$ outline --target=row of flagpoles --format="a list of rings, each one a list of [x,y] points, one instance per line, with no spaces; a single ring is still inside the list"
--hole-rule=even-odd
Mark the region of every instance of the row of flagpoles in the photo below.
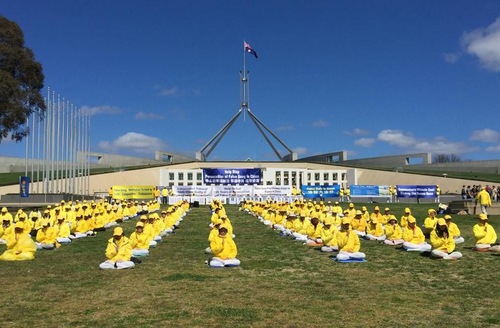
[[[45,99],[46,111],[44,115],[37,110],[28,118],[26,123],[30,132],[25,141],[25,175],[30,177],[32,184],[31,192],[44,194],[51,193],[64,193],[84,195],[89,195],[90,157],[90,116],[68,100],[48,88]]]

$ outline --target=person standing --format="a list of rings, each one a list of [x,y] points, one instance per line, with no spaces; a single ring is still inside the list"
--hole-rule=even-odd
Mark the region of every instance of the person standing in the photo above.
[[[487,208],[491,206],[491,199],[490,194],[486,191],[484,187],[481,187],[481,189],[479,193],[476,196],[475,201],[476,199],[476,204],[479,203],[481,207],[481,213],[488,215],[487,210]]]
[[[162,191],[161,192],[162,197],[161,200],[161,204],[165,205],[167,203],[168,195],[168,191],[167,187],[163,187]]]

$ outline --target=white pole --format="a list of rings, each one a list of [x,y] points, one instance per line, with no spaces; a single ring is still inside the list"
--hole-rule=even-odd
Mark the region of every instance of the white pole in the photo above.
[[[66,188],[65,188],[67,193],[70,193],[70,187],[69,189],[70,183],[70,138],[71,128],[70,130],[71,124],[71,113],[70,109],[69,100],[67,102],[66,110],[68,111],[66,119],[67,132],[66,139],[66,149],[67,147],[66,155],[65,174]]]
[[[50,87],[48,88],[47,99],[46,114],[47,114],[45,119],[44,140],[44,177],[43,175],[44,193],[46,194],[48,191],[49,166],[50,144],[50,121],[51,113],[50,106],[51,108],[50,93]]]
[[[61,113],[60,98],[60,94],[58,94],[57,101],[57,122],[56,143],[56,173],[55,186],[57,193],[61,193],[59,177],[60,151],[61,146],[60,145],[61,141],[60,134],[60,117]]]
[[[41,116],[40,118],[41,113],[41,109],[38,109],[37,132],[37,190],[36,188],[37,194],[40,193],[39,186],[40,188],[40,140],[41,120]]]
[[[60,177],[61,177],[60,182],[60,187],[59,187],[62,193],[66,193],[65,184],[65,154],[66,146],[65,125],[65,99],[63,96],[62,103],[62,108],[61,113],[62,119],[61,130],[61,146],[60,144],[61,152],[61,169],[60,167],[61,172]]]
[[[34,161],[35,157],[34,155],[35,135],[35,112],[33,112],[32,115],[32,130],[30,133],[31,137],[32,135],[31,142],[31,178],[32,186],[33,186],[35,181],[34,176]],[[31,190],[33,190],[33,187],[31,187]]]
[[[90,154],[91,147],[90,149],[91,142],[90,144],[91,138],[91,133],[90,135],[91,130],[91,126],[90,115],[88,115],[88,133],[87,144],[88,154]],[[89,196],[90,192],[90,164],[91,164],[90,160],[90,156],[88,156],[87,161],[88,161],[87,176],[87,193]]]
[[[50,170],[51,171],[50,178],[50,189],[51,193],[55,193],[54,180],[55,176],[54,172],[55,152],[55,132],[56,128],[55,124],[56,122],[55,115],[56,117],[55,95],[55,91],[53,91],[52,98],[52,111],[53,113],[51,119],[52,117],[51,140],[51,148],[50,163],[51,161]]]

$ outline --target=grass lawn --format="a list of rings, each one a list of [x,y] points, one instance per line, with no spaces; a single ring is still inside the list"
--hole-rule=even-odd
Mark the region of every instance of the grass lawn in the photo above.
[[[417,253],[401,251],[376,242],[362,241],[361,251],[366,252],[368,263],[339,264],[331,260],[331,256],[297,242],[280,237],[251,216],[238,211],[236,206],[227,205],[227,212],[233,224],[242,267],[233,269],[210,269],[205,263],[210,213],[208,207],[192,208],[175,235],[166,237],[143,262],[131,270],[99,270],[98,266],[104,259],[104,249],[112,231],[100,232],[97,236],[75,241],[54,251],[37,252],[35,261],[26,262],[0,262],[3,303],[0,309],[0,327],[133,327],[178,327],[272,327],[364,327],[390,326],[409,327],[452,326],[465,327],[500,326],[500,285],[497,281],[500,256],[473,252],[472,226],[477,222],[470,216],[453,216],[467,242],[457,247],[465,256],[457,261],[433,260]],[[420,226],[423,222],[429,205],[410,205]],[[406,204],[389,204],[394,213],[400,217]],[[136,220],[123,224],[127,236],[131,233]],[[489,220],[500,233],[499,216]],[[366,205],[371,210],[375,204],[355,204]]]

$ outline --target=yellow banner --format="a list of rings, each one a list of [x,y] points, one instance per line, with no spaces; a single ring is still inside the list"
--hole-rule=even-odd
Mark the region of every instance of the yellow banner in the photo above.
[[[154,199],[154,186],[143,186],[134,185],[130,186],[113,186],[113,199],[125,200],[126,199]]]

